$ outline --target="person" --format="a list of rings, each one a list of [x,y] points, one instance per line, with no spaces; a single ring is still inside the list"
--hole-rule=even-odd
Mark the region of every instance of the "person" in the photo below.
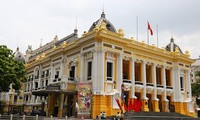
[[[126,95],[124,94],[125,90],[125,87],[123,83],[121,86],[121,95],[122,101],[126,101],[125,100]]]
[[[121,116],[121,120],[125,119],[124,118],[123,110],[122,109]]]
[[[106,119],[106,115],[104,111],[102,113],[101,111],[100,118],[102,119]]]
[[[121,118],[120,112],[118,112],[116,116],[116,120],[120,120]]]
[[[99,116],[97,115],[95,120],[99,120]]]

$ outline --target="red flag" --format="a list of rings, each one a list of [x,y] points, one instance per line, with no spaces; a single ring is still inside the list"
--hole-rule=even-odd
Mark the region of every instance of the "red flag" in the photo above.
[[[116,101],[120,109],[121,111],[122,109],[122,108],[120,104],[119,99],[115,98]]]
[[[135,112],[139,112],[142,106],[142,101],[135,99],[134,98],[134,102],[133,105],[134,103],[134,108],[133,108]]]
[[[153,31],[151,27],[149,21],[148,23],[148,30],[150,30],[150,34],[153,35]]]

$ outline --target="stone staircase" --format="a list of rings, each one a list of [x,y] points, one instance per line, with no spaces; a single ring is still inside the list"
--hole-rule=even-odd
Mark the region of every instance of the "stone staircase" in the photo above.
[[[200,118],[193,118],[188,116],[184,116],[184,115],[173,112],[169,113],[165,112],[137,112],[139,113],[133,112],[126,112],[124,115],[124,120],[200,120]]]

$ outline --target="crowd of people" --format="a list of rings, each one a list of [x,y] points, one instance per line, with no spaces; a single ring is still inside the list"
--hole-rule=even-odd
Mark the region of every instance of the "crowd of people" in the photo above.
[[[104,111],[102,112],[98,115],[96,116],[96,120],[106,120],[106,113]],[[122,111],[120,115],[120,112],[116,113],[118,114],[112,119],[117,120],[123,120],[124,114],[123,116],[123,112]]]

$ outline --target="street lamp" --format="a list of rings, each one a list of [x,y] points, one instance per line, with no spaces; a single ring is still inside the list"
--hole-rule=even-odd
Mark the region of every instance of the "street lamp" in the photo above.
[[[8,110],[8,114],[10,114],[11,110],[11,98],[12,96],[13,95],[9,94],[9,105]]]

